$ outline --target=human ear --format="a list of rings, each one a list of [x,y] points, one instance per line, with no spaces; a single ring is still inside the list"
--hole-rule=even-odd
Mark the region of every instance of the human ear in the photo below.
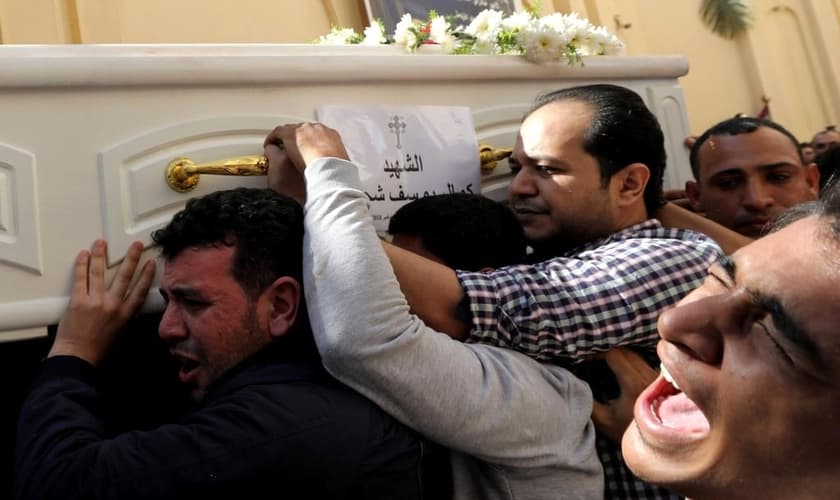
[[[694,181],[688,180],[685,184],[685,192],[690,204],[693,211],[699,213],[703,213],[705,210],[702,202],[700,199],[700,189],[698,184]]]
[[[612,177],[617,186],[617,194],[616,199],[619,207],[624,207],[632,205],[640,200],[643,200],[645,188],[650,177],[650,171],[647,166],[642,163],[633,163],[623,168]]]
[[[267,305],[269,312],[269,332],[272,337],[279,337],[284,335],[291,330],[295,323],[297,315],[300,309],[301,291],[301,287],[299,282],[293,278],[285,276],[274,281],[263,293],[267,301]]]
[[[819,192],[820,176],[820,172],[818,166],[814,162],[805,165],[806,184],[807,182],[809,189],[815,198],[816,198]]]

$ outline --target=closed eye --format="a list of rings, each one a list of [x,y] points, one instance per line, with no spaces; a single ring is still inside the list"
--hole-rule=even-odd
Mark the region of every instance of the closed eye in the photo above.
[[[782,184],[787,183],[791,178],[791,174],[784,172],[774,173],[767,176],[768,181],[775,184]]]
[[[722,190],[733,190],[737,188],[742,182],[741,177],[731,176],[729,177],[723,177],[714,179],[711,184],[718,188]]]
[[[796,366],[793,360],[782,347],[779,343],[770,332],[770,331],[766,324],[761,320],[755,322],[760,326],[763,331],[765,335],[772,343],[777,351],[785,362],[792,366]]]
[[[209,305],[209,302],[193,298],[185,297],[181,297],[180,301],[184,307],[196,309],[205,307]]]

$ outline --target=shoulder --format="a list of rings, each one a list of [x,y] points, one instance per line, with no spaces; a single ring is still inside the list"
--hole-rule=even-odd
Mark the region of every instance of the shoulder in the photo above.
[[[269,422],[279,422],[291,429],[319,428],[326,432],[340,432],[346,435],[361,435],[375,427],[389,426],[394,423],[393,419],[373,403],[349,387],[339,382],[319,366],[316,370],[290,376],[286,373],[272,373],[270,369],[237,390],[213,402],[217,411],[226,409],[266,417]]]
[[[590,251],[594,255],[609,255],[644,260],[656,260],[668,255],[679,256],[680,260],[698,258],[705,261],[711,258],[716,258],[723,253],[717,243],[707,235],[695,231],[684,229],[663,227],[656,219],[651,219],[642,223],[623,229],[605,240],[602,244]]]

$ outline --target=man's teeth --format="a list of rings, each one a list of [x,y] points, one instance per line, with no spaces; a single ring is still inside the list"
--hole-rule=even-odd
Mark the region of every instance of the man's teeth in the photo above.
[[[668,371],[664,364],[660,364],[661,373],[665,379],[667,381],[675,388],[679,390],[680,390],[680,388],[673,378],[671,374]]]

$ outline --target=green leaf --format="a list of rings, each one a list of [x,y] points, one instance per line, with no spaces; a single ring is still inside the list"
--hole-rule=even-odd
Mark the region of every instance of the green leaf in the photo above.
[[[752,16],[748,5],[745,0],[702,0],[699,13],[702,21],[712,32],[726,39],[731,39],[744,32],[752,25]]]

